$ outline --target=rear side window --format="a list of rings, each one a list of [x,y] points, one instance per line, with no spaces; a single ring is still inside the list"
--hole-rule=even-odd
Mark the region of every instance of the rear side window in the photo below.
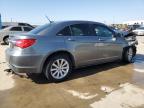
[[[33,28],[25,27],[24,26],[24,31],[31,31],[32,29]]]
[[[71,33],[69,25],[68,27],[66,27],[57,33],[58,36],[71,36]]]
[[[75,36],[88,36],[89,34],[89,24],[74,24],[76,25],[71,25],[72,35]]]
[[[22,28],[20,27],[13,27],[9,30],[12,31],[22,31]]]

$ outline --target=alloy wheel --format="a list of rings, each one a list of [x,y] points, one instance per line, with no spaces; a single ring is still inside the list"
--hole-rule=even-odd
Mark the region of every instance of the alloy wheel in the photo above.
[[[133,57],[133,49],[131,48],[129,48],[127,53],[128,55],[128,60],[131,61]]]
[[[65,59],[58,59],[54,61],[51,66],[50,71],[51,74],[53,78],[57,79],[61,79],[65,77],[68,73],[70,68],[69,62]]]

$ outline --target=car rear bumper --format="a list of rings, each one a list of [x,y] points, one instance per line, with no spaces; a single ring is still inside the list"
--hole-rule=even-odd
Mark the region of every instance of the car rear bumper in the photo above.
[[[7,61],[10,68],[11,69],[15,72],[18,73],[41,73],[41,69],[43,68],[41,68],[42,58],[43,58],[42,55],[28,54],[18,54],[18,52],[12,53],[11,49],[7,49],[5,53],[6,55],[6,61]]]
[[[8,64],[9,68],[11,69],[16,73],[39,73],[36,68],[30,67],[17,66],[11,65],[13,64]]]

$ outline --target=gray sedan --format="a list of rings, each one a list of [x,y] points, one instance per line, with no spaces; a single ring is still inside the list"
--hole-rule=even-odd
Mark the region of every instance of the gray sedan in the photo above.
[[[124,37],[120,36],[111,29],[105,25],[101,23],[88,21],[62,21],[60,22],[55,22],[38,27],[26,34],[16,35],[10,37],[10,47],[6,51],[6,58],[10,68],[15,72],[22,73],[43,73],[46,77],[48,79],[52,81],[63,81],[69,76],[72,71],[72,69],[91,65],[104,63],[113,61],[118,60],[123,60],[124,62],[131,63],[136,53],[136,45],[137,41],[134,36]]]

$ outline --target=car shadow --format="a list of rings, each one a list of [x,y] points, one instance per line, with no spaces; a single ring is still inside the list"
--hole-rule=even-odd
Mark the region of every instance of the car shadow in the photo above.
[[[96,74],[100,72],[110,70],[108,69],[116,68],[120,66],[127,65],[126,63],[120,62],[110,62],[112,63],[107,63],[103,64],[90,66],[86,67],[73,70],[69,78],[64,81],[68,81],[80,78],[85,77]],[[28,77],[29,78],[33,81],[31,82],[34,82],[38,84],[45,84],[50,83],[43,74],[37,75],[39,74],[29,74]],[[57,82],[60,83],[62,82]]]
[[[0,44],[2,45],[6,45],[8,44],[2,43]]]
[[[27,74],[28,77],[31,81],[32,79],[32,82],[39,84],[46,84],[51,82],[49,81],[48,81],[46,77],[45,78],[44,74],[37,74],[31,73],[33,74]]]

